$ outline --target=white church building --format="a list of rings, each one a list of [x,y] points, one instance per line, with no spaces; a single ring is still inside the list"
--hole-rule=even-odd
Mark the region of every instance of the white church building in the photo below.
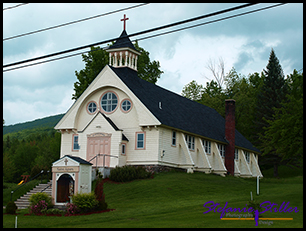
[[[225,119],[214,109],[188,99],[161,87],[140,79],[137,74],[137,58],[140,54],[129,39],[124,29],[121,35],[112,46],[107,49],[109,53],[109,65],[105,66],[88,87],[69,109],[55,127],[61,134],[61,145],[60,158],[68,156],[72,162],[74,156],[92,164],[92,168],[122,166],[126,165],[145,166],[149,169],[157,169],[164,166],[184,169],[188,172],[197,171],[222,175],[230,174],[242,177],[263,177],[258,164],[258,156],[261,152],[256,148],[240,133],[235,128],[235,121],[234,117],[235,101],[230,99],[225,102],[228,108]]]

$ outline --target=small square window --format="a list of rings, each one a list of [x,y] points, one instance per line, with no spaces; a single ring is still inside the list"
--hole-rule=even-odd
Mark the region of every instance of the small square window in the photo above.
[[[211,154],[211,141],[203,140],[203,144],[205,149],[206,154]]]
[[[186,135],[185,134],[185,139],[188,147],[190,150],[194,150],[195,148],[195,137],[194,136]]]
[[[218,144],[218,148],[221,156],[224,158],[225,158],[225,145],[221,144]]]
[[[244,152],[245,154],[246,160],[249,164],[250,160],[250,153],[246,151]]]
[[[78,141],[78,135],[74,135],[73,138],[73,150],[79,150],[80,148]]]
[[[122,144],[122,149],[121,154],[124,155],[126,154],[126,144]]]
[[[176,131],[172,131],[172,146],[176,146]]]
[[[234,156],[235,160],[238,160],[238,150],[239,149],[235,148],[235,158]]]
[[[136,133],[136,149],[145,149],[145,133]]]

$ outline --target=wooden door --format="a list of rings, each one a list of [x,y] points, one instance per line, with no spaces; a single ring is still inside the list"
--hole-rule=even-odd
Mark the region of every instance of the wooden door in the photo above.
[[[70,202],[70,196],[73,194],[74,190],[74,181],[71,176],[67,174],[63,174],[57,181],[57,197],[56,202],[67,203],[65,202]]]
[[[101,166],[109,167],[110,165],[110,145],[111,137],[109,136],[98,136],[94,137],[88,137],[87,146],[87,161],[91,161],[89,162],[93,164],[93,166],[103,167]],[[105,158],[103,156],[99,156],[96,158],[94,158],[97,154],[104,154],[108,156],[105,156]],[[105,162],[103,166],[103,160],[105,159]],[[95,159],[91,160],[93,158]]]

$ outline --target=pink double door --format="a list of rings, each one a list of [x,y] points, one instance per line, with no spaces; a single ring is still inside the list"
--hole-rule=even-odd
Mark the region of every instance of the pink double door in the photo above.
[[[111,137],[109,136],[97,136],[95,137],[88,137],[87,140],[87,161],[91,161],[89,162],[93,164],[93,168],[94,166],[103,167],[103,166],[108,167],[110,166],[110,147]],[[107,155],[105,157],[100,155],[96,158],[94,158],[97,154],[103,154]],[[105,160],[105,163],[102,162]],[[91,160],[93,158],[95,159]]]

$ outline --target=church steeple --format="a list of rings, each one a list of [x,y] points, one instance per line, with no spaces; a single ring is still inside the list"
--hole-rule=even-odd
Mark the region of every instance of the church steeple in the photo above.
[[[132,69],[137,71],[137,63],[138,55],[141,55],[140,54],[136,49],[130,40],[125,30],[125,21],[129,19],[127,17],[126,19],[124,14],[124,18],[125,19],[121,19],[121,21],[124,21],[124,29],[120,36],[113,45],[112,45],[105,51],[109,52],[109,65],[115,67],[128,67]]]

